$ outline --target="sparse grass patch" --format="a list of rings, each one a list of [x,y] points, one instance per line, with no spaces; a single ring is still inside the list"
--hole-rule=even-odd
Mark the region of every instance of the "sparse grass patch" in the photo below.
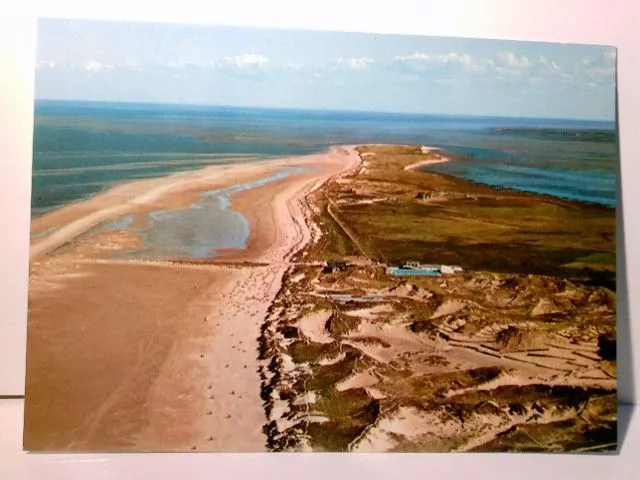
[[[346,352],[345,358],[341,361],[335,364],[323,366],[317,366],[314,370],[313,375],[306,380],[306,386],[307,390],[318,390],[323,392],[333,389],[338,382],[347,377],[353,373],[357,364],[365,365],[365,363],[358,351],[347,346],[342,346],[342,350]]]
[[[380,410],[379,402],[371,399],[363,389],[353,389],[343,392],[332,390],[327,391],[315,407],[328,416],[330,421],[325,423],[309,425],[307,433],[311,435],[314,449],[329,451],[345,451],[349,443],[358,437],[363,432],[365,428],[376,420]]]
[[[339,338],[358,328],[359,324],[361,323],[361,319],[357,317],[342,314],[335,310],[334,314],[329,321],[328,330],[335,338]]]
[[[473,450],[477,452],[545,452],[554,451],[559,452],[586,449],[592,452],[599,452],[614,451],[617,446],[617,429],[616,422],[598,422],[598,424],[590,424],[579,418],[572,419],[542,424],[522,424],[508,430],[503,434]]]
[[[292,358],[295,363],[297,364],[309,362],[315,362],[323,356],[330,356],[335,355],[339,352],[339,348],[336,343],[326,344],[321,344],[300,340],[289,345],[287,352]]]
[[[392,381],[381,384],[378,388],[392,398],[420,406],[432,401],[438,394],[443,393],[451,389],[467,388],[484,383],[499,376],[502,370],[497,367],[483,367],[475,369],[425,375],[395,376]]]
[[[344,232],[327,211],[327,207],[328,203],[326,198],[317,194],[314,199],[321,213],[314,215],[314,221],[321,230],[322,234],[318,242],[309,246],[307,252],[306,260],[314,261],[326,261],[337,258],[343,258],[349,256],[353,256],[359,253],[351,240]]]

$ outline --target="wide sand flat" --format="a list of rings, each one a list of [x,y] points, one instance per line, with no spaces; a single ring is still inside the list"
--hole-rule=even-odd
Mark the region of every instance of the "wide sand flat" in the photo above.
[[[311,239],[303,199],[328,178],[357,167],[360,158],[351,147],[336,147],[325,153],[249,164],[209,167],[199,171],[121,185],[95,197],[39,217],[33,223],[31,232],[53,232],[33,241],[31,251],[25,448],[29,450],[143,451],[211,450],[216,451],[259,451],[265,449],[264,422],[257,362],[259,329],[267,309],[278,291],[289,258]],[[107,245],[100,237],[78,237],[103,221],[128,214],[187,206],[203,191],[262,178],[285,166],[307,165],[315,168],[233,197],[233,208],[245,214],[253,228],[246,251],[227,252],[225,260],[258,260],[267,266],[175,265],[165,263],[110,261],[100,257],[104,249],[117,249],[132,241],[125,233]]]

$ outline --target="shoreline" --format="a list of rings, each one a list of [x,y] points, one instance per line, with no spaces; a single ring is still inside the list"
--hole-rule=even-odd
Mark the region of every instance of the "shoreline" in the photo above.
[[[548,202],[566,206],[571,206],[577,208],[583,208],[604,211],[616,211],[616,206],[613,207],[598,203],[565,198],[543,193],[534,192],[526,190],[521,190],[509,187],[502,187],[479,182],[445,173],[425,170],[416,170],[419,172],[442,177],[452,181],[457,182],[479,188],[511,193],[515,196],[519,196],[530,199],[542,199]],[[445,162],[436,162],[440,164]]]
[[[37,242],[30,269],[27,399],[25,418],[25,449],[36,451],[235,451],[255,452],[265,450],[265,413],[260,394],[258,343],[262,323],[293,257],[314,236],[303,206],[307,194],[334,177],[358,167],[360,158],[353,146],[341,146],[316,155],[284,158],[262,165],[210,168],[161,180],[122,185],[90,201],[50,215],[66,227],[51,243]],[[217,185],[260,177],[275,169],[296,164],[317,164],[320,168],[233,195],[233,209],[246,214],[254,232],[245,251],[224,253],[225,264],[110,260],[102,254],[122,248],[124,241],[117,232],[72,241],[98,222],[130,212],[138,213],[185,204],[195,194]],[[78,378],[92,379],[73,389],[61,390],[59,386],[77,382]],[[241,254],[255,261],[251,264],[234,263]],[[68,243],[65,249],[56,249],[59,243]],[[49,401],[52,390],[58,402]]]
[[[556,196],[550,194],[517,189],[510,187],[501,186],[484,183],[465,178],[448,173],[439,172],[427,170],[421,170],[422,167],[427,167],[432,165],[446,163],[454,161],[455,155],[441,148],[426,146],[421,146],[423,153],[428,154],[435,152],[443,153],[435,159],[428,159],[408,165],[404,167],[404,171],[414,171],[443,177],[453,181],[464,183],[474,186],[500,191],[513,193],[519,195],[544,199],[544,200],[584,208],[583,207],[606,210],[616,210],[616,206],[609,206],[601,203],[567,198]]]
[[[453,157],[440,154],[447,152],[439,148],[422,145],[421,148],[422,153],[428,156],[432,155],[436,158],[431,158],[405,166],[404,169],[406,171],[417,171],[422,167],[431,165],[436,164],[445,163],[451,161]]]
[[[48,253],[65,244],[103,222],[116,219],[128,214],[142,214],[158,210],[172,210],[187,207],[202,194],[208,191],[259,180],[280,169],[292,166],[299,166],[320,161],[323,157],[332,155],[342,147],[332,147],[320,153],[302,156],[284,157],[256,162],[219,165],[209,166],[198,170],[176,173],[163,177],[123,182],[101,193],[80,202],[73,202],[60,208],[31,219],[31,232],[30,261],[38,260]],[[284,181],[305,174],[297,173],[289,176]]]
[[[169,195],[192,195],[180,202],[161,203],[159,207],[169,210],[190,206],[193,200],[208,190],[227,187],[240,183],[258,180],[280,168],[296,164],[299,160],[324,154],[338,148],[345,147],[396,145],[371,143],[354,145],[333,145],[317,153],[270,158],[249,163],[231,163],[220,165],[212,165],[196,170],[178,172],[163,176],[146,179],[123,180],[109,188],[84,199],[79,199],[64,205],[31,217],[30,247],[30,261],[38,258],[49,251],[67,243],[67,239],[74,238],[101,223],[132,213],[144,213],[149,211],[148,205],[156,200],[152,194],[157,191],[159,198],[163,196],[162,185],[166,187]],[[414,171],[441,176],[445,178],[475,186],[527,196],[570,205],[615,211],[617,207],[595,202],[566,198],[549,194],[484,183],[451,174],[420,169],[434,165],[451,162],[455,159],[455,155],[441,148],[422,145],[421,150],[427,156],[435,154],[435,158],[430,158],[405,166],[404,171]],[[71,216],[95,203],[96,209],[102,212],[90,218],[77,219],[73,226],[51,227],[52,223],[60,223],[60,217]],[[105,211],[104,206],[98,204],[121,195],[128,204],[114,206],[113,210]],[[147,189],[150,197],[138,201],[130,194]],[[179,185],[182,183],[187,184],[191,179],[200,182],[212,182],[210,187]],[[235,181],[229,181],[226,170],[235,170],[239,178]],[[216,172],[224,172],[223,178],[215,179]],[[59,238],[58,241],[48,240],[50,237]],[[232,197],[242,196],[244,191]],[[254,166],[256,172],[249,172]],[[366,156],[361,159],[366,164]]]

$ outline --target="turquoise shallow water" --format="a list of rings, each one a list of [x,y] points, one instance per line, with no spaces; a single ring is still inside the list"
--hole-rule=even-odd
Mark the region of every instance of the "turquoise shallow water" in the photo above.
[[[250,232],[250,225],[244,216],[230,208],[233,195],[248,190],[284,179],[293,174],[309,170],[305,167],[288,167],[271,175],[252,182],[234,185],[230,187],[206,192],[194,203],[186,208],[166,211],[162,210],[150,212],[146,228],[135,230],[141,237],[145,245],[142,249],[126,252],[124,257],[147,258],[206,258],[215,257],[217,250],[231,248],[240,249],[245,248]],[[110,230],[130,229],[134,219],[130,215],[119,219],[106,222],[92,233],[103,232]]]
[[[616,200],[617,137],[614,123],[570,120],[420,115],[408,114],[290,110],[105,103],[37,101],[35,109],[32,209],[34,215],[92,195],[120,181],[166,175],[173,172],[196,169],[207,165],[234,162],[248,162],[276,156],[305,154],[320,151],[331,145],[345,143],[407,143],[437,146],[461,155],[459,160],[431,167],[436,170],[473,181],[612,206]]]

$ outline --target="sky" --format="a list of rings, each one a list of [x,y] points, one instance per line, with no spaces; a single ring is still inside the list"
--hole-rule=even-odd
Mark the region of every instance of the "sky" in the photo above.
[[[611,121],[615,119],[615,48],[601,46],[475,39],[205,26],[151,23],[47,19],[39,21],[36,66],[36,99],[79,100],[288,108],[298,108],[465,115],[558,118]]]

